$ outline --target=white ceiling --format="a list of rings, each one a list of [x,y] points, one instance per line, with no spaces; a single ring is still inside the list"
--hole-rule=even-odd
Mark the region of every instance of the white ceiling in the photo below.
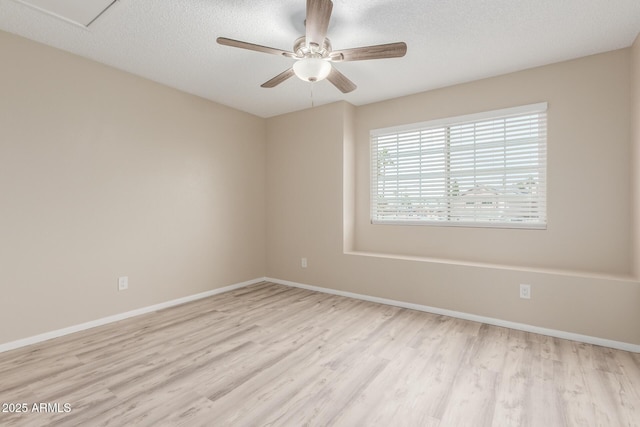
[[[293,59],[218,45],[215,40],[221,36],[291,51],[294,40],[304,33],[305,0],[119,0],[87,28],[72,24],[13,0],[0,0],[0,29],[65,50],[164,84],[263,117],[267,117],[311,107],[311,99],[317,105],[343,100],[359,105],[574,58],[630,46],[640,31],[640,0],[335,0],[328,35],[335,50],[404,40],[409,47],[405,58],[340,63],[335,66],[359,86],[355,91],[344,95],[327,81],[310,84],[293,77],[273,89],[264,89],[259,85],[291,66]]]

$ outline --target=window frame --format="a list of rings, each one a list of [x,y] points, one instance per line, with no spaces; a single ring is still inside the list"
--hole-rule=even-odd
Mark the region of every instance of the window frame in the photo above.
[[[417,123],[371,130],[370,135],[370,207],[369,211],[371,224],[378,225],[412,225],[457,227],[500,228],[536,229],[547,229],[547,116],[548,102],[539,103],[433,120]],[[491,120],[500,120],[515,117],[520,117],[539,114],[537,122],[539,128],[537,142],[538,159],[537,170],[538,185],[536,186],[537,196],[535,201],[540,207],[536,213],[538,220],[526,221],[518,221],[511,219],[501,221],[497,220],[454,220],[453,209],[451,205],[451,197],[448,193],[452,173],[450,169],[451,155],[451,127],[476,123]],[[419,219],[413,220],[398,218],[393,219],[383,218],[376,218],[378,203],[378,185],[379,159],[376,151],[378,138],[392,135],[420,131],[439,130],[441,127],[447,135],[444,136],[443,155],[445,164],[442,170],[445,182],[443,186],[445,194],[440,198],[440,202],[446,204],[446,219]],[[500,196],[503,204],[507,203],[509,196],[505,192]],[[507,139],[505,137],[505,162],[507,157],[506,152]],[[508,172],[506,165],[504,171],[505,177]],[[396,215],[401,216],[400,211],[396,210]],[[419,184],[416,188],[423,189]],[[474,180],[479,176],[474,174]],[[476,142],[474,138],[474,151]],[[423,173],[420,168],[421,178]],[[478,163],[474,159],[474,165]]]

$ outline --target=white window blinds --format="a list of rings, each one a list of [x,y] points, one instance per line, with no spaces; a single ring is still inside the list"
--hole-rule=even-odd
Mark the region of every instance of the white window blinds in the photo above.
[[[546,103],[537,104],[392,128],[371,131],[371,217],[373,223],[408,224],[429,224],[475,226],[546,228]]]

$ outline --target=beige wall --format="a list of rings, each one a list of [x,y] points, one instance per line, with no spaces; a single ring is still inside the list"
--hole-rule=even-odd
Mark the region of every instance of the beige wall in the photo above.
[[[272,276],[283,279],[296,280],[287,274],[300,267],[300,257],[308,257],[310,263],[308,271],[315,271],[319,268],[331,268],[333,258],[341,256],[343,245],[343,194],[342,187],[343,165],[342,161],[346,111],[350,108],[347,104],[341,103],[276,117],[267,121],[267,258],[268,272],[288,272],[283,275]],[[332,288],[330,281],[324,284]]]
[[[630,76],[629,53],[626,49],[401,98],[360,107],[357,112],[357,188],[355,248],[364,251],[439,258],[451,260],[621,275],[629,275],[631,268],[630,250],[629,145],[630,116],[628,106]],[[371,225],[369,218],[369,130],[379,128],[529,104],[548,101],[548,225],[546,230]]]
[[[343,102],[267,119],[267,227],[268,277],[462,312],[541,327],[631,343],[640,344],[640,285],[629,277],[631,261],[630,213],[630,153],[628,93],[630,85],[630,53],[628,49],[357,108]],[[542,101],[549,101],[549,229],[545,231],[480,230],[465,228],[440,230],[429,227],[393,227],[373,235],[368,224],[368,129]],[[517,296],[520,282],[532,285],[532,300],[522,300]],[[415,253],[423,257],[384,256],[380,252]],[[308,269],[300,268],[300,257],[308,257]],[[356,211],[356,227],[348,218]],[[616,206],[609,214],[603,206]],[[466,249],[470,244],[480,255]],[[424,256],[450,259],[428,260]],[[598,203],[587,203],[595,195]]]
[[[639,130],[638,110],[629,110],[629,91],[633,84],[638,103],[638,41],[633,52],[629,49],[357,108],[343,102],[263,120],[5,33],[0,33],[3,65],[0,69],[0,262],[0,344],[41,333],[263,276],[425,305],[640,345],[640,285],[624,277],[632,268],[630,171],[639,162],[627,162],[632,147],[629,129]],[[460,229],[449,232],[411,227],[412,233],[396,230],[388,243],[384,235],[369,234],[365,218],[368,193],[366,148],[369,128],[549,100],[550,128],[550,224],[546,239],[493,230],[491,251],[480,247],[484,260],[466,249],[467,243],[476,249],[489,230]],[[602,205],[571,223],[567,218],[574,212],[566,202],[583,203],[589,195],[574,190],[586,181]],[[363,249],[421,255],[413,259],[362,253]],[[531,283],[533,298],[528,302],[517,297],[519,283]],[[120,275],[130,276],[130,290],[118,293],[115,282]],[[603,205],[618,206],[603,225]],[[592,171],[596,158],[605,166],[599,175]],[[416,243],[416,237],[434,239],[442,244]],[[524,242],[535,249],[508,251]],[[308,257],[309,267],[301,269],[300,257]],[[459,244],[446,246],[449,237]],[[451,260],[427,260],[425,256]]]
[[[265,124],[264,120],[0,31],[0,197],[0,344],[18,339],[263,276],[265,269],[264,179],[265,169]],[[130,290],[117,292],[117,277],[129,276]]]
[[[633,259],[633,271],[636,278],[640,279],[640,33],[631,48],[631,113],[632,119],[631,123],[632,143],[632,156],[630,156],[632,172],[632,199]]]

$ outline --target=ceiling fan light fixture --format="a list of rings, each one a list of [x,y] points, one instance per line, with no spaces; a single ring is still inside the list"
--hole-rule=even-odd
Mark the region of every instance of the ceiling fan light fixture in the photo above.
[[[295,75],[303,81],[311,82],[320,81],[326,79],[343,93],[350,93],[358,87],[336,68],[332,66],[332,62],[360,61],[365,60],[403,57],[408,49],[405,42],[399,42],[359,47],[333,51],[330,40],[326,37],[333,6],[333,0],[306,0],[307,5],[306,9],[305,34],[295,40],[292,52],[218,36],[217,42],[223,45],[276,55],[297,60],[293,66],[262,84],[262,88],[273,88]]]
[[[306,58],[299,60],[293,64],[293,68],[295,75],[303,81],[312,82],[324,80],[330,73],[332,67],[330,63],[320,58]]]

